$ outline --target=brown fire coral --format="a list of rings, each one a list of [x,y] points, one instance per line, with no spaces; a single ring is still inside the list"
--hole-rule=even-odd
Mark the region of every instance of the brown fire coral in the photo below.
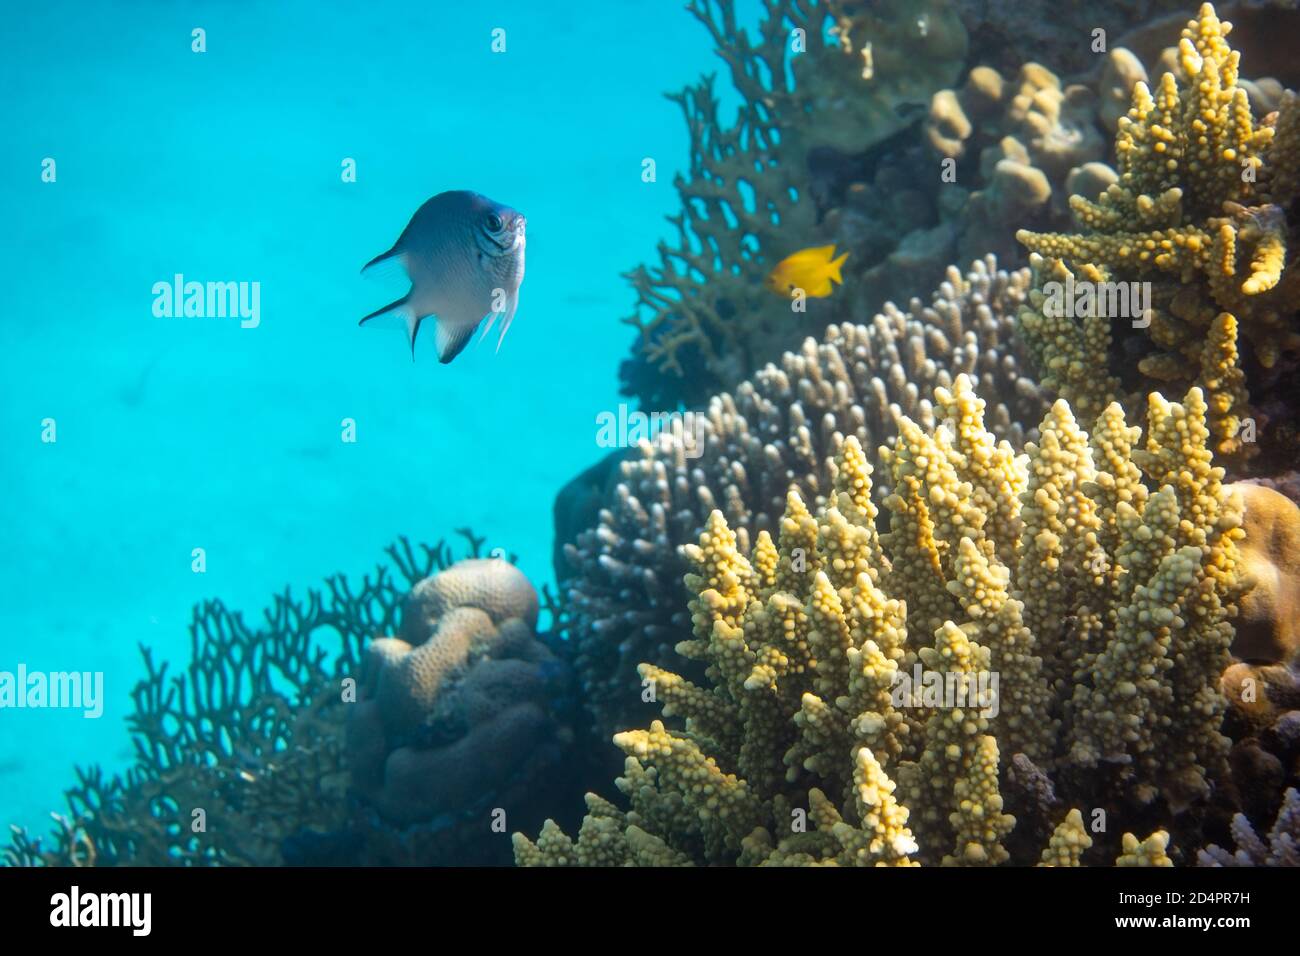
[[[194,608],[190,661],[176,676],[144,650],[147,673],[133,691],[135,710],[129,719],[137,761],[124,777],[108,777],[97,767],[78,770],[78,782],[67,794],[69,806],[49,844],[17,829],[2,858],[12,865],[171,866],[396,863],[506,862],[508,849],[483,816],[467,821],[445,813],[437,826],[395,828],[349,796],[349,765],[359,754],[346,748],[345,717],[358,708],[351,689],[374,637],[423,620],[432,602],[467,603],[471,600],[488,609],[481,635],[492,635],[492,655],[444,686],[434,702],[440,713],[456,714],[462,738],[485,746],[466,753],[460,784],[472,777],[481,792],[456,796],[491,797],[493,806],[508,808],[511,821],[528,819],[538,798],[561,799],[568,775],[543,758],[557,738],[543,741],[530,761],[517,760],[494,777],[486,767],[501,765],[495,747],[515,738],[536,740],[539,727],[491,720],[504,698],[527,706],[542,696],[521,694],[518,665],[547,658],[535,642],[536,596],[519,573],[502,561],[476,562],[482,541],[467,533],[470,560],[458,563],[447,544],[413,549],[404,538],[388,550],[392,567],[380,566],[357,585],[338,575],[297,601],[286,590],[253,626],[216,600]],[[516,660],[502,660],[506,643],[520,650]],[[507,608],[517,618],[497,626]],[[564,680],[562,668],[548,679],[558,685]],[[498,731],[489,737],[474,729],[489,727]]]
[[[1120,383],[1108,373],[1112,333],[1125,337],[1127,328],[1144,329],[1148,343],[1129,375],[1179,388],[1195,383],[1206,391],[1216,452],[1243,457],[1255,452],[1253,430],[1241,431],[1249,407],[1242,366],[1257,368],[1260,386],[1272,383],[1282,354],[1300,349],[1300,273],[1288,265],[1288,249],[1295,246],[1291,212],[1297,192],[1296,157],[1300,147],[1300,109],[1293,94],[1283,97],[1279,111],[1260,120],[1253,115],[1246,90],[1238,84],[1238,58],[1225,39],[1231,29],[1207,3],[1184,30],[1179,49],[1180,77],[1166,72],[1154,90],[1138,82],[1128,114],[1120,119],[1115,144],[1120,177],[1095,202],[1076,195],[1070,203],[1084,232],[1069,235],[1022,232],[1017,236],[1034,255],[1039,287],[1021,314],[1021,325],[1047,384],[1073,403],[1086,420],[1119,393]],[[1082,287],[1134,281],[1150,284],[1149,301],[1117,311],[1090,304],[1079,318],[1043,287],[1048,283]]]
[[[821,343],[812,339],[730,393],[713,398],[697,419],[702,435],[693,457],[668,433],[593,482],[586,515],[562,517],[580,530],[557,559],[557,576],[568,592],[567,629],[585,699],[601,739],[643,720],[637,664],[646,661],[666,666],[674,659],[673,646],[690,631],[681,579],[686,566],[677,551],[697,537],[712,509],[720,508],[747,551],[761,531],[775,532],[792,482],[814,503],[831,489],[830,460],[847,436],[854,436],[868,449],[894,438],[894,414],[902,412],[927,429],[937,424],[928,393],[963,373],[973,376],[990,402],[988,421],[993,433],[1021,444],[1025,434],[1020,422],[1038,421],[1046,405],[1019,366],[1011,316],[1023,298],[1028,272],[1005,273],[990,259],[976,263],[965,277],[954,268],[927,306],[914,299],[906,313],[890,304],[866,325],[831,325]]]
[[[660,723],[613,738],[628,758],[618,785],[631,804],[626,813],[593,796],[576,844],[549,824],[537,844],[515,835],[520,863],[635,862],[898,864],[917,861],[981,866],[1040,852],[1008,841],[1015,819],[1004,811],[997,765],[1014,754],[1057,775],[1058,786],[1080,786],[1068,796],[1145,821],[1157,806],[1172,822],[1226,767],[1218,675],[1228,660],[1229,622],[1240,587],[1236,570],[1240,515],[1210,461],[1205,403],[1194,388],[1181,406],[1152,395],[1145,448],[1113,404],[1091,437],[1081,431],[1063,400],[1056,403],[1023,457],[984,430],[984,406],[961,376],[951,389],[935,389],[937,426],[930,432],[903,418],[896,447],[880,451],[887,466],[889,530],[881,535],[871,494],[871,467],[855,437],[845,437],[816,515],[792,489],[777,539],[760,530],[748,560],[741,541],[717,510],[688,554],[695,570],[687,579],[694,637],[677,646],[682,656],[705,665],[708,684],[696,684],[652,663],[639,670],[667,718],[685,718],[682,731]],[[1131,865],[1166,864],[1167,831],[1145,840],[1097,832],[1098,851]],[[1044,858],[1068,862],[1082,840],[1062,834]]]

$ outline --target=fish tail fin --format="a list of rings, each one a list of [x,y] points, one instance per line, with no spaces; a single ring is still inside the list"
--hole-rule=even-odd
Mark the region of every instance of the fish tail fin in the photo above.
[[[409,295],[403,297],[367,315],[360,320],[359,325],[364,325],[371,321],[395,318],[403,321],[409,341],[413,359],[416,339],[422,318],[416,315],[409,302]],[[375,324],[388,324],[380,322]]]
[[[848,257],[849,251],[834,259],[829,262],[827,270],[828,278],[833,280],[838,283],[842,284],[841,267]],[[834,249],[832,245],[830,254],[833,255]]]

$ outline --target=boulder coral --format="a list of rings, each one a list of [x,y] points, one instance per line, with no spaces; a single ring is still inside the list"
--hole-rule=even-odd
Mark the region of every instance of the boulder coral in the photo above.
[[[526,577],[510,563],[500,559],[467,559],[417,583],[405,598],[399,637],[378,637],[368,645],[361,669],[359,700],[348,714],[347,749],[354,788],[387,819],[403,824],[461,815],[498,796],[516,777],[527,777],[557,762],[568,746],[572,730],[557,717],[552,701],[565,695],[567,670],[537,637],[538,596]]]
[[[882,515],[874,500],[871,463],[856,436],[844,437],[814,508],[793,488],[775,535],[761,529],[748,548],[717,509],[688,554],[692,634],[676,650],[704,668],[705,680],[695,683],[657,663],[638,668],[665,720],[613,737],[627,759],[618,787],[630,803],[626,812],[594,795],[576,842],[548,823],[537,842],[515,835],[518,862],[906,865],[914,862],[965,865],[1069,861],[1085,851],[1067,812],[1047,850],[1015,840],[998,768],[1013,757],[1070,809],[1103,807],[1143,828],[1164,822],[1147,840],[1096,832],[1093,854],[1129,865],[1167,865],[1172,833],[1183,811],[1206,801],[1212,781],[1227,774],[1228,739],[1219,732],[1226,704],[1217,682],[1229,659],[1232,617],[1242,587],[1237,568],[1241,514],[1211,460],[1204,396],[1193,388],[1181,404],[1150,396],[1145,443],[1117,405],[1109,406],[1088,435],[1062,400],[1053,404],[1023,456],[990,434],[969,378],[958,376],[951,387],[934,389],[934,429],[900,417],[896,445],[878,452],[889,490]]]

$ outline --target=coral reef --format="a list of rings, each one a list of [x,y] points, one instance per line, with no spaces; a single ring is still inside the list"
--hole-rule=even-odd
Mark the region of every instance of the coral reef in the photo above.
[[[1022,255],[1015,242],[1016,230],[1027,225],[1040,230],[1066,226],[1070,220],[1066,196],[1079,191],[1095,199],[1117,176],[1102,161],[1106,148],[1099,125],[1099,98],[1087,85],[1067,84],[1041,64],[1033,62],[1023,65],[1016,76],[1008,79],[985,65],[971,70],[961,90],[946,89],[933,96],[924,130],[929,146],[938,157],[954,162],[952,184],[941,182],[937,200],[948,208],[955,232],[955,250],[958,261],[991,252],[1010,263]],[[1127,77],[1111,83],[1136,82],[1135,78]]]
[[[630,802],[626,812],[593,795],[576,843],[548,823],[536,844],[516,834],[516,858],[521,863],[953,864],[1065,861],[1084,850],[1067,813],[1046,849],[1010,840],[1018,820],[1006,812],[997,768],[1013,755],[1041,793],[1055,792],[1071,809],[1104,807],[1113,818],[1159,828],[1146,840],[1097,832],[1094,853],[1126,865],[1169,865],[1171,834],[1227,771],[1228,739],[1218,732],[1225,708],[1218,677],[1228,662],[1232,614],[1243,586],[1236,571],[1241,512],[1210,460],[1206,404],[1196,388],[1178,405],[1150,396],[1145,446],[1116,404],[1108,407],[1089,437],[1060,400],[1051,408],[1023,457],[985,430],[984,405],[963,375],[951,387],[935,389],[935,428],[900,418],[897,444],[879,451],[891,489],[885,533],[872,494],[872,467],[855,436],[844,437],[814,514],[792,488],[776,535],[760,530],[750,548],[716,509],[689,555],[692,635],[676,649],[706,670],[699,684],[649,662],[638,669],[668,719],[685,719],[679,730],[660,722],[613,737],[628,758],[618,786]]]
[[[635,357],[621,369],[625,391],[640,397],[644,406],[666,408],[698,403],[721,387],[733,386],[802,335],[819,333],[834,316],[829,302],[813,301],[802,314],[764,288],[763,279],[772,265],[794,251],[826,242],[806,168],[818,156],[838,157],[869,152],[909,126],[911,111],[922,109],[934,91],[955,81],[967,51],[962,25],[943,0],[893,0],[867,6],[834,0],[767,0],[755,41],[737,24],[733,0],[695,0],[687,7],[710,31],[742,102],[735,125],[722,124],[711,76],[671,98],[683,109],[691,140],[689,174],[675,179],[683,211],[671,219],[678,235],[673,243],[660,243],[658,266],[640,266],[628,274],[638,298],[637,310],[625,320],[639,331]]]
[[[1277,815],[1273,828],[1261,839],[1245,815],[1239,813],[1233,818],[1232,830],[1237,849],[1233,854],[1215,845],[1211,845],[1198,852],[1198,862],[1203,866],[1300,866],[1300,791],[1290,787],[1286,792],[1282,806]]]
[[[130,723],[136,762],[122,777],[85,767],[46,839],[15,829],[2,861],[16,865],[501,864],[682,866],[1300,865],[1300,483],[1295,466],[1300,358],[1296,210],[1300,189],[1300,101],[1289,37],[1300,16],[1237,3],[1260,74],[1244,80],[1234,27],[1206,3],[1169,50],[1179,0],[1101,1],[1082,8],[1039,0],[764,0],[757,30],[741,28],[733,0],[689,0],[688,10],[711,35],[740,105],[735,123],[724,123],[713,75],[675,95],[690,133],[689,169],[673,181],[682,206],[655,262],[630,271],[637,342],[619,372],[623,390],[649,408],[697,408],[698,436],[672,429],[588,468],[556,498],[554,562],[563,602],[542,601],[525,575],[465,530],[468,554],[398,542],[358,587],[338,575],[300,601],[281,593],[256,627],[215,600],[194,608],[189,664],[177,675],[146,650]],[[832,245],[848,259],[830,296],[795,303],[763,287],[771,266],[801,248]],[[619,760],[618,803],[585,789]],[[1097,26],[1109,33],[1105,52],[1086,42]]]
[[[489,807],[512,776],[535,781],[561,763],[573,732],[557,715],[552,702],[566,697],[567,670],[535,636],[539,600],[529,581],[512,564],[500,559],[471,559],[460,562],[416,584],[405,601],[400,637],[380,637],[368,644],[361,671],[359,700],[347,713],[347,751],[355,786],[386,818],[401,824],[464,816],[480,805]]]
[[[1086,420],[1116,397],[1132,402],[1124,387],[1140,393],[1154,384],[1180,389],[1196,383],[1206,391],[1216,453],[1244,460],[1277,439],[1266,414],[1268,397],[1292,374],[1294,354],[1300,350],[1300,274],[1288,264],[1288,249],[1295,248],[1292,212],[1297,191],[1296,158],[1300,153],[1300,107],[1294,94],[1283,95],[1277,112],[1261,119],[1253,114],[1246,90],[1238,84],[1239,58],[1225,40],[1231,28],[1206,4],[1184,30],[1178,53],[1179,76],[1167,71],[1153,90],[1137,82],[1128,114],[1119,120],[1115,143],[1120,178],[1095,201],[1075,195],[1070,203],[1083,232],[1068,234],[1021,231],[1017,237],[1032,252],[1038,287],[1021,313],[1021,327],[1043,373],[1043,383],[1069,400]],[[1149,302],[1117,309],[1102,296],[1078,318],[1045,288],[1051,281],[1070,286],[1149,284]],[[1111,355],[1122,355],[1118,378],[1111,374]]]
[[[1232,486],[1243,498],[1245,539],[1241,551],[1242,568],[1254,584],[1241,600],[1233,648],[1234,656],[1254,661],[1280,661],[1300,659],[1300,507],[1284,495],[1258,484],[1238,483]]]
[[[48,844],[16,828],[3,859],[11,865],[136,865],[155,866],[395,863],[504,862],[510,856],[502,836],[490,833],[485,818],[398,829],[351,795],[344,719],[355,705],[350,689],[373,645],[372,636],[397,632],[400,620],[419,621],[435,600],[478,600],[496,614],[498,606],[517,610],[530,645],[537,614],[536,598],[517,571],[467,575],[446,543],[415,549],[403,538],[387,550],[393,567],[381,565],[356,587],[339,575],[298,602],[286,589],[253,628],[218,600],[194,608],[190,662],[177,676],[142,648],[147,673],[133,691],[135,708],[129,722],[137,760],[124,776],[109,777],[98,767],[82,768]],[[528,788],[554,794],[554,782],[532,778],[496,794],[495,806],[508,806],[522,818],[529,816]],[[460,686],[466,722],[481,716],[473,686]],[[520,766],[493,780],[477,769],[486,792],[504,789]],[[470,559],[478,556],[483,541],[465,531]],[[487,686],[502,675],[483,671]],[[491,759],[491,753],[475,752],[475,759]]]
[[[1089,10],[1080,38],[1101,27],[1111,39],[1097,43],[1021,42],[1029,25],[1021,13],[1004,20],[990,17],[987,5],[939,2],[869,4],[781,0],[768,3],[756,39],[739,26],[730,0],[700,1],[690,7],[710,31],[742,103],[736,125],[721,123],[712,78],[673,97],[683,108],[691,138],[689,174],[675,181],[683,203],[673,242],[659,244],[659,262],[629,272],[638,303],[628,321],[640,334],[620,373],[624,390],[650,409],[699,405],[717,391],[730,390],[797,339],[836,321],[863,321],[889,299],[901,300],[939,280],[945,267],[994,254],[1006,265],[1019,265],[1026,255],[1015,234],[1022,229],[1043,233],[1069,230],[1071,194],[1095,201],[1118,177],[1102,160],[1135,86],[1148,78],[1142,60],[1113,39],[1141,19],[1130,3]],[[796,308],[762,287],[771,266],[798,249],[831,244],[849,255],[842,289]],[[1271,78],[1241,85],[1262,105],[1280,102],[1282,88]],[[1043,66],[1047,53],[1058,57],[1074,75]],[[989,41],[1013,24],[1018,42]],[[1054,9],[1046,19],[1054,36],[1061,13]],[[1178,7],[1172,2],[1146,5],[1148,12]],[[830,42],[818,36],[818,26],[830,22]],[[971,28],[986,42],[965,43]]]
[[[618,457],[578,480],[557,502],[557,544],[566,540],[565,529],[580,528],[556,563],[557,576],[568,597],[564,627],[600,745],[615,731],[644,722],[636,665],[643,661],[665,665],[674,659],[673,647],[690,632],[681,577],[687,565],[677,550],[697,537],[711,510],[719,507],[747,550],[761,531],[775,532],[791,484],[811,501],[819,501],[831,488],[830,459],[850,435],[869,448],[894,439],[894,415],[904,413],[927,429],[937,422],[928,394],[936,386],[950,385],[958,374],[971,374],[990,401],[989,422],[994,434],[1020,444],[1026,436],[1020,422],[1038,421],[1046,406],[1032,380],[1023,374],[1011,329],[1012,315],[1023,298],[1028,272],[1005,273],[990,259],[976,263],[964,277],[953,268],[928,305],[914,299],[906,313],[891,305],[865,325],[831,325],[820,343],[811,339],[728,394],[714,397],[697,420],[703,432],[698,457],[687,457],[674,435],[664,434],[629,458]]]

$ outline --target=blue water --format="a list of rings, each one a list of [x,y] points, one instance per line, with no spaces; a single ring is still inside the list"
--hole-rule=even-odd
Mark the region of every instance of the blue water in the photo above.
[[[98,721],[60,710],[0,710],[0,820],[44,830],[76,763],[123,767],[130,752],[123,722],[141,666],[138,645],[183,664],[191,604],[214,595],[253,614],[286,582],[300,590],[337,571],[368,572],[396,534],[431,541],[465,524],[512,551],[538,586],[551,579],[551,502],[561,483],[598,458],[593,415],[617,406],[616,370],[630,343],[630,292],[618,273],[651,256],[677,203],[670,179],[687,161],[687,137],[678,108],[660,95],[719,67],[705,31],[675,2],[551,3],[87,2],[4,3],[0,48],[0,271],[0,483],[0,669],[104,671],[106,706]],[[489,342],[440,367],[426,329],[414,364],[399,332],[359,330],[356,319],[401,294],[401,284],[359,278],[359,265],[389,246],[424,198],[454,188],[474,188],[528,215],[528,263],[518,316],[498,355]],[[244,330],[236,319],[155,318],[151,286],[179,272],[191,280],[260,282],[261,326]],[[658,182],[641,181],[642,158],[656,158]],[[191,52],[192,28],[206,29],[207,53]],[[493,28],[506,29],[506,53],[490,51]],[[343,159],[356,159],[357,183],[341,182]],[[206,573],[191,570],[192,548],[206,549]],[[342,419],[356,420],[356,443],[341,441]],[[55,419],[57,442],[42,443],[42,420]],[[56,160],[57,181],[41,182],[44,158]]]

